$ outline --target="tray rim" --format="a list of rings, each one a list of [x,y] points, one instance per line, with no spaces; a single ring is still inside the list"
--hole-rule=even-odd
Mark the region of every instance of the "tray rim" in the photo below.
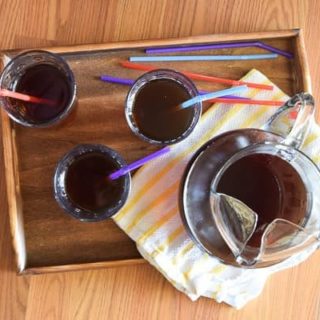
[[[2,138],[4,162],[8,209],[12,241],[14,249],[16,261],[16,266],[18,274],[37,274],[66,271],[70,271],[141,264],[147,262],[143,258],[123,259],[98,262],[93,262],[62,265],[55,265],[36,267],[27,267],[27,257],[23,224],[22,201],[20,190],[18,171],[18,161],[17,148],[15,140],[15,132],[11,125],[11,121],[3,109],[1,107]],[[69,45],[65,46],[41,47],[37,49],[48,50],[57,53],[69,54],[74,53],[84,52],[111,51],[147,47],[156,47],[176,45],[201,44],[219,42],[272,39],[279,38],[294,38],[296,54],[294,61],[295,65],[299,70],[302,76],[300,80],[304,91],[312,92],[310,74],[307,59],[302,29],[290,29],[288,30],[269,31],[240,33],[214,34],[165,39],[147,40],[137,40],[92,44]],[[1,50],[0,55],[0,59],[3,63],[8,54],[29,49],[11,49],[9,50]]]
[[[102,43],[82,44],[58,46],[48,46],[31,48],[34,50],[40,49],[45,50],[49,50],[56,53],[90,52],[105,50],[114,50],[129,49],[145,47],[159,47],[163,46],[195,44],[214,42],[225,42],[239,40],[241,41],[257,39],[258,40],[276,38],[283,38],[300,36],[302,33],[302,29],[298,28],[291,29],[270,31],[234,33],[212,34],[182,37],[159,39],[135,40]],[[26,50],[31,50],[27,48],[15,49],[2,49],[1,54]]]

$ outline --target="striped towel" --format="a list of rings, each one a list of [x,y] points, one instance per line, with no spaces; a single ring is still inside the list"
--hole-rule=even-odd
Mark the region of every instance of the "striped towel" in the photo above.
[[[241,308],[250,300],[259,295],[268,276],[274,272],[297,264],[306,259],[315,249],[314,247],[272,267],[248,270],[225,265],[202,251],[195,245],[186,232],[180,217],[178,206],[178,198],[179,184],[186,165],[193,154],[200,146],[213,137],[226,131],[238,128],[260,128],[274,111],[275,107],[215,104],[204,114],[195,131],[185,140],[173,146],[171,152],[153,161],[142,168],[134,175],[132,191],[127,203],[123,208],[114,218],[115,222],[137,243],[137,247],[142,256],[147,260],[165,276],[171,284],[194,300],[201,296],[213,298],[219,302],[223,301],[237,308]],[[313,123],[311,131],[304,144],[303,149],[316,163],[320,165],[320,127]],[[275,87],[272,92],[255,89],[251,89],[242,95],[253,99],[279,100],[286,101],[288,97],[279,88]],[[241,80],[266,84],[273,84],[262,74],[256,70],[252,70]]]

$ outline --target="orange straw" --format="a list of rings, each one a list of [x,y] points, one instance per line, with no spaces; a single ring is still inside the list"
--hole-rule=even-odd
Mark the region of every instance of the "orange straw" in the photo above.
[[[249,82],[234,80],[203,75],[195,73],[187,72],[183,71],[182,73],[192,79],[202,81],[214,83],[222,83],[232,85],[247,85],[248,87],[261,89],[268,90],[273,90],[273,86],[269,85],[253,83]],[[123,67],[131,69],[146,71],[150,71],[153,70],[158,69],[158,67],[147,65],[145,65],[134,63],[127,61],[121,61],[120,63]]]
[[[285,103],[281,101],[261,100],[257,100],[251,99],[253,100],[245,99],[239,99],[231,98],[233,99],[225,98],[217,98],[213,99],[207,101],[214,103],[215,102],[223,103],[236,104],[258,105],[275,106],[281,106]]]
[[[50,104],[50,105],[54,104],[54,102],[50,100],[42,98],[35,97],[30,95],[19,93],[14,91],[10,91],[6,89],[0,89],[0,96],[8,97],[23,101],[41,104]]]

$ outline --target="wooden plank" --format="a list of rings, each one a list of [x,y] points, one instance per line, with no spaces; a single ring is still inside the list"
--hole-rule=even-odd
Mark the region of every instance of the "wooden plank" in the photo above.
[[[217,320],[318,320],[318,313],[320,277],[316,276],[318,272],[318,263],[320,256],[320,251],[306,262],[294,268],[274,274],[268,281],[265,288],[258,298],[251,302],[241,310],[237,310],[222,303],[215,303],[212,299],[202,298],[193,302],[186,296],[173,289],[170,283],[149,265],[142,265],[105,270],[41,275],[34,277],[31,283],[28,302],[26,320],[43,319],[84,319],[102,320],[106,318],[111,319],[141,319],[192,320],[196,319]]]
[[[146,264],[148,262],[141,258],[136,259],[127,259],[104,262],[89,263],[75,264],[61,265],[57,266],[31,267],[24,270],[21,274],[26,275],[45,274],[49,273],[66,272],[74,271],[89,270],[100,269],[129,266],[142,264]]]
[[[2,139],[2,146],[5,151],[4,160],[5,175],[7,200],[8,202],[9,219],[12,241],[15,254],[17,270],[19,272],[25,269],[26,263],[26,256],[25,239],[23,223],[23,217],[22,213],[19,174],[19,170],[17,150],[15,139],[15,133],[12,129],[10,120],[5,112],[2,108],[0,112]],[[0,66],[1,70],[8,61],[4,54],[1,54]]]
[[[5,173],[5,169],[3,165],[0,168],[0,222],[0,271],[0,319],[24,319],[25,313],[26,311],[30,280],[28,277],[18,277],[16,273],[17,260],[16,259],[17,256],[12,249],[12,241],[13,239],[10,227],[8,210],[6,188],[8,192],[5,179],[4,177]],[[3,147],[0,142],[0,163],[3,163]],[[0,120],[0,129],[3,124]]]
[[[22,272],[26,266],[26,254],[25,237],[23,221],[22,204],[20,189],[19,169],[16,143],[15,138],[15,131],[12,130],[10,121],[5,111],[1,108],[2,137],[3,149],[5,150],[4,161],[8,206],[10,221],[10,225],[16,259],[17,267],[18,272]]]
[[[302,88],[306,92],[312,93],[311,79],[307,56],[305,46],[303,33],[301,30],[295,39],[295,53],[296,57],[293,62],[294,66],[293,70],[294,78],[294,82],[295,86],[294,87],[295,92],[299,92]]]

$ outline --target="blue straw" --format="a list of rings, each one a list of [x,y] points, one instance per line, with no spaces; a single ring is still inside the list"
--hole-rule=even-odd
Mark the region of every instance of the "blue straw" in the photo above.
[[[232,99],[236,99],[251,100],[250,98],[237,96],[231,95],[226,95],[221,97],[224,97],[222,98]],[[198,90],[198,91],[200,95],[204,95],[209,93],[209,91],[202,90]]]
[[[180,104],[179,108],[182,109],[187,108],[194,105],[195,104],[203,101],[221,97],[227,95],[241,92],[245,91],[248,89],[246,85],[241,85],[243,86],[238,86],[223,90],[217,91],[202,95],[197,96],[184,102]]]
[[[272,59],[277,58],[279,54],[254,54],[250,55],[207,55],[185,56],[134,56],[129,58],[130,61],[133,62],[167,61],[218,61],[241,60],[251,60]]]

